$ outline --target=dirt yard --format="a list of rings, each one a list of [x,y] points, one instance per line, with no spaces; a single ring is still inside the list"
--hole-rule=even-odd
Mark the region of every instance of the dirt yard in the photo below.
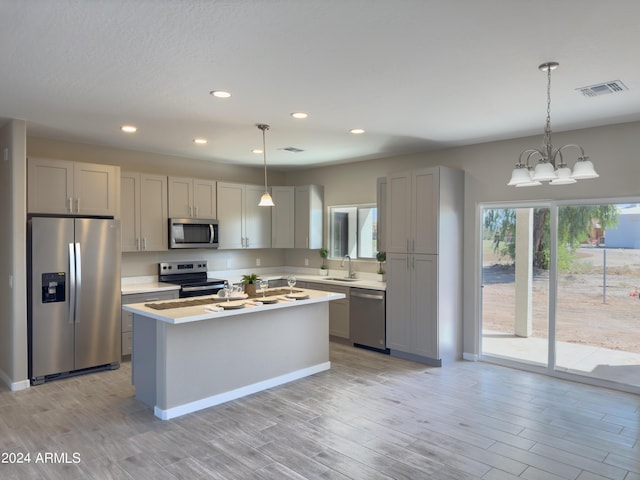
[[[578,252],[578,264],[572,273],[564,273],[560,275],[558,286],[557,340],[583,344],[636,353],[640,353],[640,299],[637,293],[640,288],[640,250],[612,249],[585,247]],[[514,267],[498,260],[487,247],[484,254],[483,291],[483,329],[513,334],[514,328],[515,293]],[[548,298],[549,282],[548,271],[538,271],[534,273],[533,290],[533,337],[548,338]],[[606,249],[606,292],[604,286],[604,253]]]

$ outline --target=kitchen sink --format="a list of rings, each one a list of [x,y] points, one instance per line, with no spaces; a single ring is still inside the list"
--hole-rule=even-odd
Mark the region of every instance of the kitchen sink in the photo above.
[[[359,280],[357,278],[341,277],[327,277],[326,280],[330,280],[348,282],[355,282]]]

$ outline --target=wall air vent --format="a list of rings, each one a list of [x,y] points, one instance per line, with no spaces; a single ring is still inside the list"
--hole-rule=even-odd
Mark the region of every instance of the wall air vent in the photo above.
[[[582,93],[586,97],[593,97],[626,91],[628,88],[619,80],[615,80],[613,81],[607,82],[590,86],[578,88],[576,90]]]
[[[284,148],[279,148],[279,150],[282,150],[294,153],[299,153],[304,151],[305,150],[294,147],[282,147]]]

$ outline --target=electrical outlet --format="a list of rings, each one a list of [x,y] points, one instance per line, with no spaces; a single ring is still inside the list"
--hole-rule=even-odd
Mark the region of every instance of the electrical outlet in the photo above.
[[[261,266],[261,260],[260,258],[256,258],[256,265],[257,267]]]
[[[309,259],[307,258],[305,258],[304,262],[305,266],[309,266]]]

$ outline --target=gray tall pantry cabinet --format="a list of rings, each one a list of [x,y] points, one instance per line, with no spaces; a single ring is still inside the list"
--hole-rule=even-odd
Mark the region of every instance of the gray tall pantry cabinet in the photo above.
[[[385,245],[387,253],[387,320],[386,342],[391,354],[437,366],[462,358],[462,251],[464,195],[464,172],[446,167],[438,166],[389,175],[386,180],[386,206]]]

